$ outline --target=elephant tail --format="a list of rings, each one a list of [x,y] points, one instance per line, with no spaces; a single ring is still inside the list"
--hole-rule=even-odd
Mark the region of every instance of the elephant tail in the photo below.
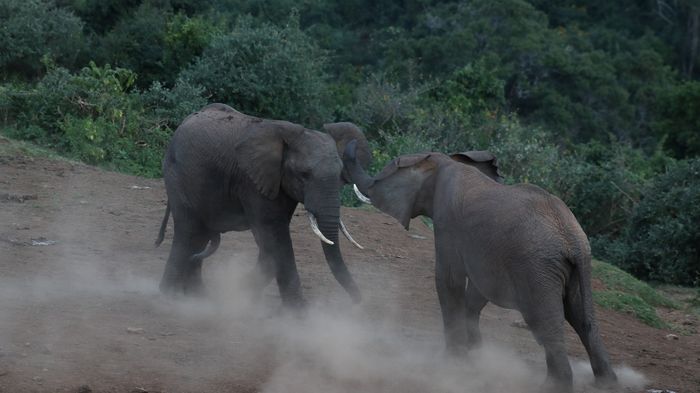
[[[215,253],[218,248],[220,244],[221,236],[219,232],[215,232],[210,241],[202,252],[194,254],[190,258],[191,261],[198,260],[202,260],[210,256]]]
[[[591,256],[590,252],[579,252],[578,255],[571,258],[575,269],[574,274],[578,280],[578,287],[582,306],[586,315],[594,315],[594,310],[591,283]]]
[[[163,219],[161,225],[159,232],[158,237],[155,242],[155,246],[158,247],[163,242],[165,234],[166,227],[169,219],[170,213],[170,207],[169,200],[166,207],[166,209],[165,214]]]

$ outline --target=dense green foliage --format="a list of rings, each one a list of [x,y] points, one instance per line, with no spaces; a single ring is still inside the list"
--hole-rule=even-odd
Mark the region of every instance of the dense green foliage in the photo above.
[[[292,120],[315,128],[328,121],[353,121],[365,130],[374,149],[373,171],[398,154],[427,150],[452,151],[487,149],[495,153],[508,182],[537,183],[562,198],[572,209],[591,238],[594,253],[645,279],[694,285],[700,283],[698,157],[700,150],[700,6],[696,1],[508,0],[440,1],[436,0],[368,1],[217,0],[210,2],[187,0],[0,0],[0,124],[5,134],[46,146],[78,159],[142,175],[159,176],[161,155],[170,135],[184,117],[209,102],[224,102],[253,115]]]
[[[700,158],[673,163],[665,173],[656,177],[646,185],[641,201],[634,207],[629,224],[620,238],[606,245],[605,250],[610,257],[627,270],[642,278],[691,285],[697,285],[700,281],[700,234],[698,227],[700,220]]]
[[[251,19],[243,19],[238,21],[231,31],[215,38],[198,59],[181,73],[182,78],[205,88],[207,95],[214,101],[219,102],[236,103],[237,109],[247,113],[255,113],[264,117],[277,117],[303,123],[320,122],[325,117],[321,99],[325,90],[324,55],[311,39],[301,32],[296,24],[279,28],[269,24],[256,25]]]

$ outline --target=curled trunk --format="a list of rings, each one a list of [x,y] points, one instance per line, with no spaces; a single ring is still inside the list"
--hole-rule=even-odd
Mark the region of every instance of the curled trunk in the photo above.
[[[345,167],[353,182],[359,191],[370,198],[372,197],[369,190],[374,182],[371,176],[368,175],[363,168],[357,161],[356,153],[357,151],[356,141],[352,141],[347,144],[343,157],[343,162]]]

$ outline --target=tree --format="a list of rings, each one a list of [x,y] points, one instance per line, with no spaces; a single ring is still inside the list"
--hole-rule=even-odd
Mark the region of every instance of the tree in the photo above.
[[[12,75],[28,78],[38,77],[43,68],[41,59],[45,57],[51,62],[64,66],[72,68],[81,51],[85,49],[85,38],[82,33],[83,22],[71,12],[56,6],[51,1],[41,0],[5,0],[0,3],[0,70],[5,78]]]
[[[294,18],[284,28],[265,23],[257,23],[250,18],[241,18],[229,34],[216,37],[198,60],[182,72],[181,77],[193,84],[203,86],[211,100],[226,103],[244,112],[255,115],[282,119],[317,125],[327,117],[324,97],[326,76],[324,69],[326,62],[325,53],[318,48],[311,39],[300,30]]]

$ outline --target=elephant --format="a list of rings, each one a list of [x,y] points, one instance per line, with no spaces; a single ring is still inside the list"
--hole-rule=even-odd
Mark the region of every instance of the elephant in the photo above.
[[[617,379],[600,336],[592,301],[591,278],[591,253],[587,237],[571,211],[559,198],[534,185],[527,184],[503,185],[496,158],[488,152],[470,152],[448,155],[433,152],[398,156],[372,178],[359,163],[355,143],[349,142],[344,152],[344,164],[361,197],[396,219],[407,229],[411,218],[421,215],[432,218],[435,237],[435,280],[442,316],[447,352],[461,354],[482,343],[479,325],[480,312],[489,301],[501,307],[519,310],[538,343],[543,346],[546,354],[547,374],[545,384],[551,391],[572,391],[572,371],[567,357],[564,335],[564,319],[572,326],[586,348],[597,384],[613,387]]]
[[[161,245],[171,212],[174,220],[174,235],[170,252],[160,284],[160,291],[169,294],[197,295],[203,293],[202,260],[214,253],[220,243],[220,235],[225,232],[251,230],[259,250],[257,264],[245,282],[254,290],[260,291],[275,277],[283,305],[300,309],[305,303],[296,266],[289,227],[292,216],[298,204],[303,202],[315,234],[321,238],[325,258],[334,276],[355,302],[361,301],[360,291],[345,264],[338,243],[339,226],[350,241],[357,245],[340,220],[340,190],[350,177],[343,170],[340,153],[349,140],[360,140],[360,160],[366,168],[372,158],[364,134],[353,123],[333,123],[324,125],[325,134],[287,121],[263,119],[241,113],[226,104],[210,104],[187,117],[173,134],[163,160],[163,173],[167,196],[167,206],[156,243]]]

